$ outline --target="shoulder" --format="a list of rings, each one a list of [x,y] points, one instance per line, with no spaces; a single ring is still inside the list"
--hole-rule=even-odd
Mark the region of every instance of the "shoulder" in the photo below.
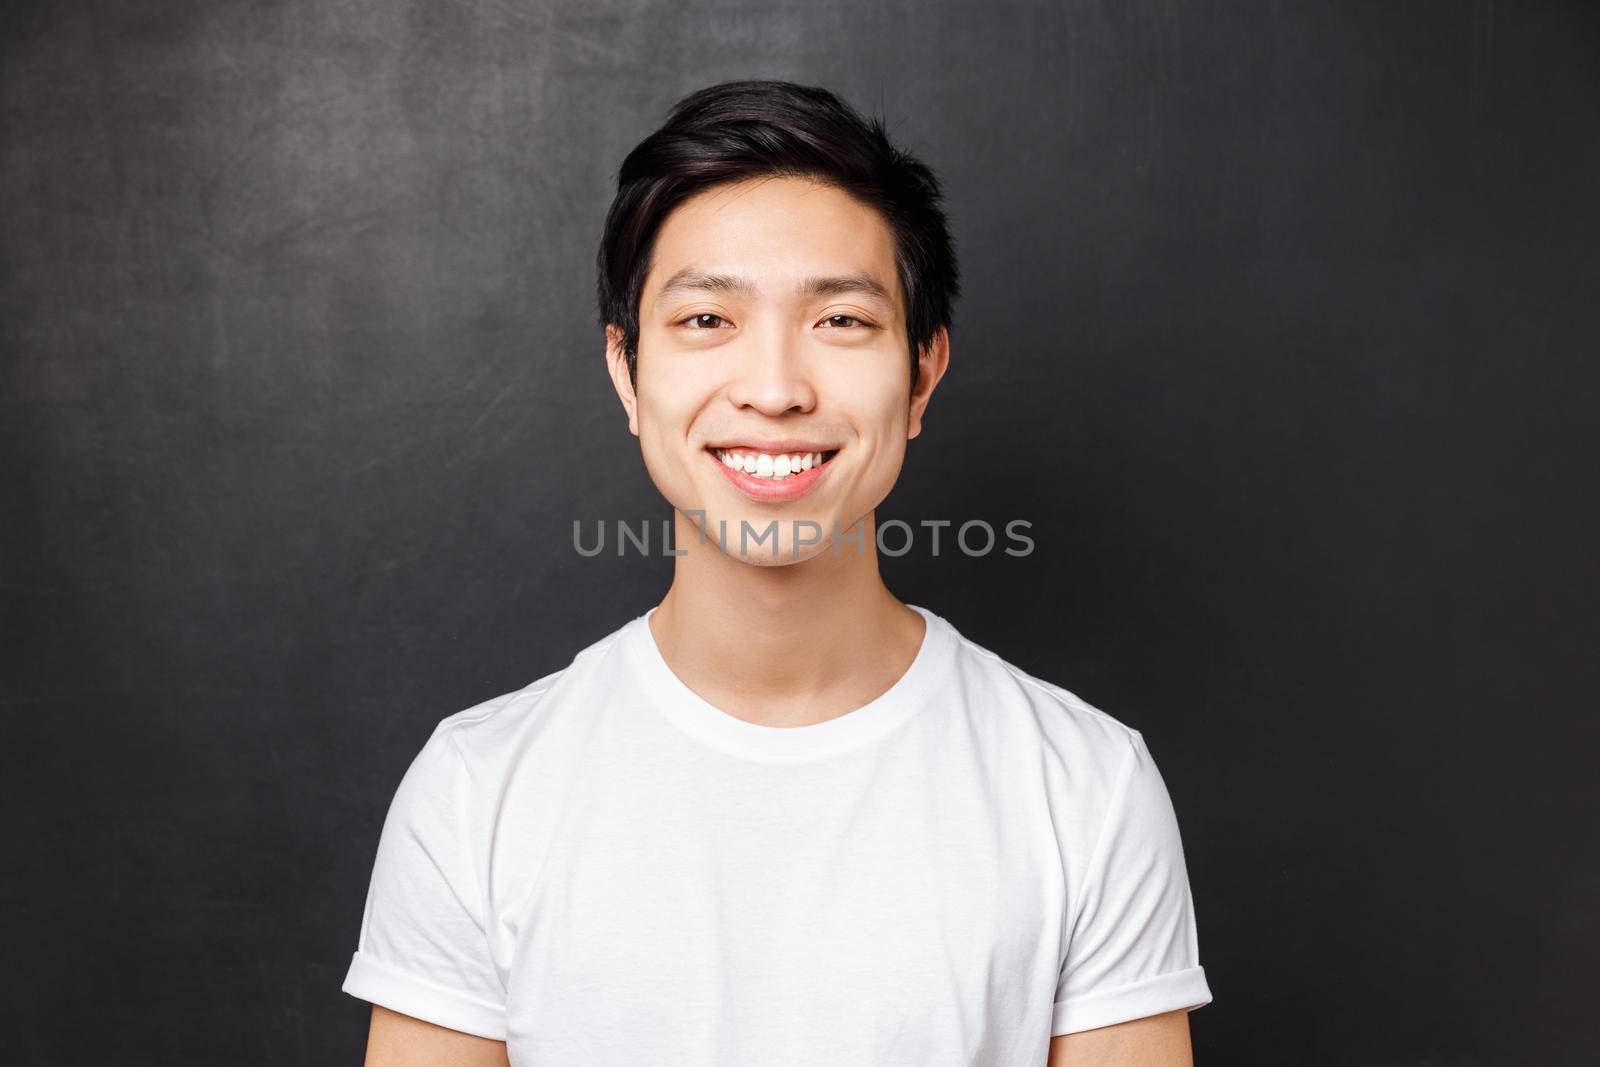
[[[1078,793],[1107,795],[1138,758],[1144,744],[1141,732],[1064,686],[1023,669],[992,650],[955,631],[954,658],[966,699],[986,727],[1006,731],[1009,743],[1036,744],[1047,778]]]
[[[1140,740],[1139,731],[1061,684],[1029,672],[951,627],[954,644],[953,656],[968,699],[983,706],[989,715],[1018,720],[1037,730],[1042,740],[1054,749],[1077,751],[1091,750],[1120,763],[1132,745]]]
[[[516,754],[528,751],[536,737],[544,751],[558,746],[558,738],[573,727],[578,716],[561,714],[563,709],[579,710],[614,668],[611,654],[626,629],[626,624],[596,640],[575,653],[568,664],[513,691],[502,693],[448,715],[437,722],[418,759],[419,763],[461,775],[483,784],[505,769]]]
[[[1004,744],[1009,752],[1021,753],[1027,769],[1017,777],[1034,785],[1054,834],[1069,898],[1082,902],[1090,870],[1110,864],[1114,875],[1125,866],[1143,870],[1182,869],[1181,843],[1171,799],[1142,733],[1064,686],[1028,672],[964,637],[956,654],[968,690],[977,694],[966,702],[982,711],[976,718],[1004,724]],[[1116,882],[1123,888],[1139,885],[1137,877]]]

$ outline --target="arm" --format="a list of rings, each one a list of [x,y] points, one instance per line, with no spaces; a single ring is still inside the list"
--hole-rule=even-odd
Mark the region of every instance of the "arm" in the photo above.
[[[1057,1036],[1051,1039],[1048,1067],[1192,1067],[1193,1061],[1186,1009],[1180,1009],[1114,1025]]]
[[[372,1012],[365,1062],[366,1067],[509,1067],[507,1044],[441,1027],[374,1004]]]

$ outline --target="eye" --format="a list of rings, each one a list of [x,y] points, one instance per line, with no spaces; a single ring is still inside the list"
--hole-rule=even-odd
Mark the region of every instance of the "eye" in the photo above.
[[[841,313],[829,316],[823,321],[828,323],[834,328],[851,328],[851,323],[858,327],[866,327],[870,325],[858,317]]]
[[[685,326],[694,330],[712,330],[720,328],[727,321],[715,313],[697,313],[679,321],[676,325]]]

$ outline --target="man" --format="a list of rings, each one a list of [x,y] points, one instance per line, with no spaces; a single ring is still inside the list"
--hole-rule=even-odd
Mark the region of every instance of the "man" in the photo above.
[[[941,615],[896,600],[878,575],[873,511],[892,488],[946,366],[957,269],[934,175],[829,92],[782,82],[719,84],[688,97],[625,161],[598,255],[608,369],[653,481],[674,508],[677,555],[671,588],[659,604],[579,653],[565,669],[443,720],[402,781],[383,831],[358,947],[344,989],[374,1003],[367,1063],[596,1065],[1189,1064],[1187,1011],[1208,1002],[1176,816],[1141,734],[967,640]]]

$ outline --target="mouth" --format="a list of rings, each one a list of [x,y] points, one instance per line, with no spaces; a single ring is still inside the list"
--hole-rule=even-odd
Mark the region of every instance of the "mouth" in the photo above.
[[[744,446],[710,447],[705,449],[729,469],[742,472],[753,477],[780,481],[826,465],[839,452],[837,448],[820,448],[811,450],[769,451]]]
[[[798,498],[809,492],[829,469],[841,449],[803,442],[780,442],[760,448],[732,443],[708,446],[705,450],[734,487],[749,498],[764,502],[784,502]]]

